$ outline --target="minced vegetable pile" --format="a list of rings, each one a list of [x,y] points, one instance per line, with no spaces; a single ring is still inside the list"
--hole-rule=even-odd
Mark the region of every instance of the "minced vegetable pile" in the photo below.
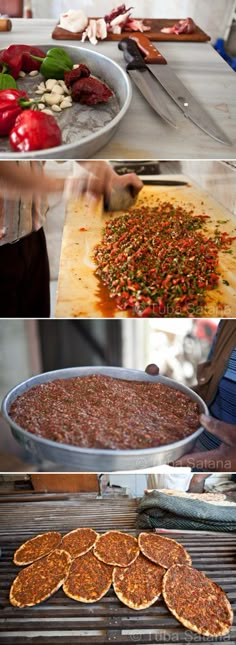
[[[114,298],[119,309],[130,310],[131,315],[145,317],[178,317],[198,314],[206,303],[206,293],[218,286],[220,277],[219,264],[219,251],[228,252],[234,238],[226,232],[221,232],[217,224],[211,236],[206,230],[206,224],[210,217],[204,214],[194,216],[194,211],[170,203],[157,200],[155,207],[150,207],[143,202],[134,209],[109,221],[106,225],[101,243],[95,249],[96,274],[109,289],[110,297]]]

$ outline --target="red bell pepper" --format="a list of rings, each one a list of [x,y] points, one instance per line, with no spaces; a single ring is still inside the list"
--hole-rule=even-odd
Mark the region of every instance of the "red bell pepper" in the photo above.
[[[40,68],[42,62],[32,59],[31,54],[43,58],[47,55],[42,50],[34,46],[21,44],[23,45],[12,45],[7,48],[0,53],[0,67],[6,64],[12,76],[17,79],[21,70],[28,72],[35,70]]]
[[[7,136],[10,132],[14,125],[17,117],[21,112],[24,107],[30,107],[31,104],[26,93],[22,91],[15,89],[0,90],[0,136]]]
[[[11,146],[14,151],[27,152],[34,150],[45,149],[58,146],[62,143],[61,131],[54,117],[38,111],[32,110],[24,110],[17,118],[9,137]]]

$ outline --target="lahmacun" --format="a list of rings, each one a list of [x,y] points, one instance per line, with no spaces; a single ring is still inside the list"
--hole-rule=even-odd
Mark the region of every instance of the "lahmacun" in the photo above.
[[[153,563],[140,553],[134,562],[127,568],[115,567],[113,573],[113,588],[119,600],[132,609],[139,610],[144,609],[154,604],[161,594],[162,590],[162,581],[165,569]]]
[[[40,603],[45,600],[57,591],[62,586],[68,575],[71,562],[70,555],[65,551],[61,549],[56,549],[45,557],[37,561],[20,571],[11,586],[9,599],[12,605],[19,607],[29,607]]]
[[[164,576],[162,592],[168,608],[175,617],[187,628],[204,636],[211,637],[218,637],[228,634],[233,621],[233,612],[231,606],[225,593],[217,584],[212,581],[203,573],[190,566],[177,564],[168,569]]]
[[[67,551],[70,555],[72,559],[76,558],[83,555],[89,551],[94,545],[98,537],[98,533],[96,533],[93,529],[89,528],[78,528],[68,533],[62,538],[61,547]]]
[[[110,565],[122,567],[126,567],[132,564],[139,555],[139,551],[138,542],[136,538],[126,533],[114,530],[112,530],[100,535],[94,546],[94,555],[100,560]]]
[[[28,565],[42,557],[46,556],[48,554],[53,550],[58,547],[61,542],[62,537],[60,533],[55,531],[51,531],[43,534],[40,534],[28,540],[21,545],[15,552],[13,558],[14,563],[19,566]]]
[[[71,598],[79,602],[92,603],[97,601],[105,595],[111,586],[112,580],[112,574],[113,568],[97,559],[91,550],[84,555],[73,560],[70,568],[69,575],[63,586],[64,593]]]
[[[144,555],[152,561],[167,569],[177,563],[191,565],[191,557],[183,546],[173,539],[161,536],[155,533],[143,533],[145,532],[139,534],[138,540],[139,548]]]

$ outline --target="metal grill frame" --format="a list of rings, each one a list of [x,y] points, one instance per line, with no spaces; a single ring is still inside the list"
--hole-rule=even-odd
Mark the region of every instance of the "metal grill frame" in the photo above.
[[[135,512],[138,500],[122,499],[95,499],[95,496],[83,495],[71,495],[68,500],[20,502],[5,503],[0,505],[0,545],[2,552],[0,563],[0,645],[79,645],[108,644],[129,645],[135,642],[147,645],[174,643],[181,645],[187,643],[226,642],[230,645],[236,645],[236,618],[229,635],[218,639],[211,639],[203,637],[182,627],[169,612],[162,599],[146,610],[138,611],[131,610],[120,602],[111,588],[105,597],[95,604],[79,603],[65,596],[61,589],[53,596],[41,604],[32,608],[18,609],[10,605],[8,598],[10,586],[19,569],[12,562],[14,550],[25,540],[40,532],[57,529],[60,519],[62,534],[77,526],[91,526],[99,531],[115,528],[137,534],[134,530]],[[193,566],[200,569],[225,590],[236,613],[236,534],[167,531],[165,535],[176,539],[188,549],[193,561]]]

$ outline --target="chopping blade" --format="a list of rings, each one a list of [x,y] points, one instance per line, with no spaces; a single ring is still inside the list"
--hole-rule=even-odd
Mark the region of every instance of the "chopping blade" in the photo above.
[[[128,39],[123,39],[118,45],[119,49],[123,50],[125,60],[128,64],[126,69],[132,79],[144,97],[155,111],[170,125],[177,128],[174,118],[166,104],[166,95],[161,86],[160,87],[161,91],[157,92],[156,81],[150,73],[138,49],[134,43]],[[127,41],[128,46],[125,45]]]
[[[185,117],[188,118],[205,133],[221,143],[231,146],[231,142],[225,134],[202,106],[193,96],[181,81],[172,69],[167,64],[167,62],[160,52],[156,49],[147,37],[143,33],[130,35],[128,40],[132,40],[136,45],[138,49],[142,52],[144,62],[151,73],[159,82],[168,94],[183,112]]]
[[[141,178],[141,179],[144,185],[157,186],[177,187],[180,186],[187,186],[188,182],[183,180],[165,179],[160,178],[156,179],[147,179],[145,177]]]

